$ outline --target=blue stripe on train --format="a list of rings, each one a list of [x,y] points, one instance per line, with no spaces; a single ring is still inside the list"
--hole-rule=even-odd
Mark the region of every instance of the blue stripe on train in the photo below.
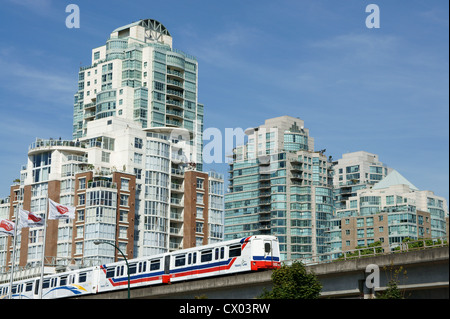
[[[259,261],[263,260],[270,261],[279,261],[279,257],[263,256],[253,256],[253,260]]]

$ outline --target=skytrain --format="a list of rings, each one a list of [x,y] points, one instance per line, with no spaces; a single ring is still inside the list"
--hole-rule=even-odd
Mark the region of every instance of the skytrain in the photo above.
[[[106,292],[127,289],[129,279],[131,288],[166,284],[217,276],[268,269],[280,268],[280,256],[278,239],[274,236],[259,235],[222,242],[129,260],[128,264],[130,277],[128,280],[127,266],[125,260],[107,264],[43,276],[42,293],[42,299],[70,298],[76,296],[91,294],[100,294]],[[39,299],[40,277],[15,281],[12,286],[12,299]],[[9,297],[10,283],[0,284],[0,299]]]

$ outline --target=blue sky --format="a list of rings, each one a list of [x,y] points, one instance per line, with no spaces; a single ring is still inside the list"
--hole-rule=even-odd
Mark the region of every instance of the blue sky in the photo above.
[[[91,49],[104,44],[113,29],[141,19],[152,18],[164,24],[172,34],[174,47],[197,57],[199,62],[199,101],[205,105],[205,127],[229,128],[258,126],[268,118],[284,115],[300,117],[314,138],[316,150],[326,149],[326,155],[339,159],[343,153],[362,150],[378,154],[381,161],[397,170],[421,190],[431,190],[449,200],[449,3],[444,0],[369,0],[331,0],[227,1],[205,0],[150,1],[0,0],[1,7],[0,16],[0,105],[1,115],[0,144],[0,198],[6,197],[13,180],[18,178],[21,165],[26,163],[28,147],[37,137],[71,139],[73,103],[73,95],[77,89],[78,68],[90,64]],[[65,27],[66,5],[76,3],[80,9],[80,29],[69,29]],[[365,8],[372,2],[380,7],[380,29],[368,29],[365,24],[366,16]],[[226,164],[206,165],[222,173],[228,168]]]

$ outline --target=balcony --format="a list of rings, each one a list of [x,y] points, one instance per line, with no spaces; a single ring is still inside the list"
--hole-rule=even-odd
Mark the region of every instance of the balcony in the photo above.
[[[173,126],[180,127],[182,125],[182,121],[168,118],[166,118],[166,124],[169,126]]]
[[[169,69],[168,67],[167,72],[167,74],[171,76],[177,77],[181,79],[184,79],[184,74],[181,72],[173,69]]]
[[[180,118],[182,121],[183,117],[183,112],[178,110],[171,109],[167,109],[166,112],[167,115],[171,115],[171,116]]]
[[[180,228],[176,227],[170,227],[169,231],[171,236],[178,236],[182,237],[183,235],[183,229],[181,226]]]
[[[184,176],[184,171],[179,169],[173,168],[171,170],[172,175],[174,175],[182,177]]]
[[[184,95],[182,91],[175,90],[169,89],[167,89],[166,92],[167,95],[170,95],[182,98],[184,97]]]
[[[167,84],[170,85],[172,85],[180,88],[183,89],[183,82],[176,80],[168,78],[167,80]]]
[[[175,99],[166,99],[166,104],[181,107],[179,108],[183,108],[183,102]]]
[[[117,183],[113,183],[113,182],[105,180],[97,180],[95,181],[89,181],[88,184],[87,188],[104,188],[113,189],[117,189]]]
[[[176,198],[172,197],[170,201],[171,205],[175,206],[184,207],[184,200],[181,198]]]
[[[171,184],[171,190],[175,192],[179,192],[183,193],[184,192],[184,188],[182,184],[172,183]]]

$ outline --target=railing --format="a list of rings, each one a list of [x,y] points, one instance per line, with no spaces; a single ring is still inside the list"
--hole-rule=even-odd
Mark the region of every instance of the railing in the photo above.
[[[88,188],[98,188],[96,187],[104,188],[108,188],[117,189],[117,183],[112,182],[104,180],[99,180],[95,181],[89,181],[88,184]]]
[[[62,146],[79,147],[84,148],[86,147],[84,142],[82,143],[77,141],[67,140],[56,140],[52,139],[48,140],[37,140],[29,146],[29,150],[42,147]]]
[[[333,262],[350,260],[377,256],[408,252],[413,251],[437,248],[442,247],[448,247],[448,243],[446,237],[438,237],[440,238],[427,239],[423,239],[399,243],[399,246],[392,248],[385,246],[368,247],[345,251],[338,251],[321,254],[302,259],[302,258],[283,261],[288,265],[295,261],[299,260],[306,266],[310,265],[330,263]]]

